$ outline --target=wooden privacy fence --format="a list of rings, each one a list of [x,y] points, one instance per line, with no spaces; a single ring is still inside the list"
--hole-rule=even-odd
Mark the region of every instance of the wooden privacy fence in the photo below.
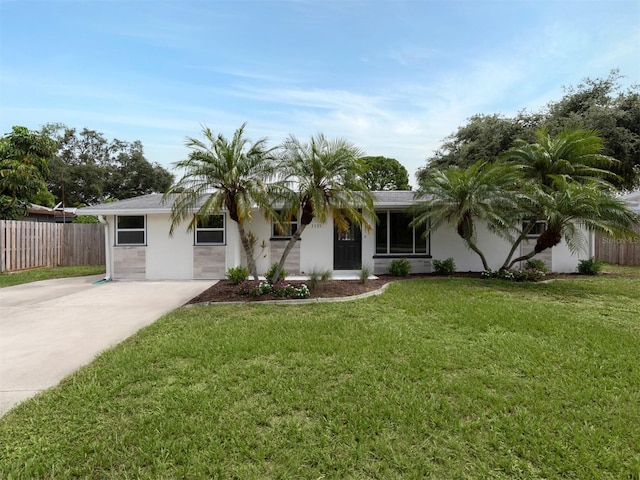
[[[620,240],[611,238],[596,234],[595,251],[595,256],[597,260],[615,264],[630,266],[640,266],[640,240]],[[640,235],[640,225],[636,225],[634,229]]]
[[[104,234],[104,227],[100,224],[61,224],[41,222],[0,220],[0,271],[8,272],[40,267],[66,266],[105,265]]]

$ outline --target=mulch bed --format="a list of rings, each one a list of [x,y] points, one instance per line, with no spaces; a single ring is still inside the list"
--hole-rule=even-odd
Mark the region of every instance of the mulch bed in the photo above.
[[[481,278],[481,272],[457,272],[446,277],[435,274],[413,274],[408,277],[399,277],[388,275],[381,275],[375,280],[369,280],[363,284],[356,280],[332,280],[327,282],[315,291],[311,292],[310,298],[340,298],[353,296],[376,290],[388,283],[394,281],[409,280],[419,278],[443,278],[450,277]],[[229,280],[221,280],[189,301],[187,305],[192,304],[218,302],[257,302],[269,300],[295,300],[291,298],[278,298],[274,295],[268,294],[254,297],[250,295],[238,295],[238,285],[232,285]],[[546,275],[544,280],[548,280],[560,278],[574,278],[579,275],[573,272],[564,274],[552,273]],[[296,287],[309,282],[303,281],[292,281],[287,283]],[[604,273],[606,275],[617,276],[619,275]]]
[[[312,292],[309,298],[337,298],[353,296],[376,290],[388,283],[393,281],[420,278],[436,278],[440,276],[433,274],[415,274],[408,277],[399,277],[388,275],[382,275],[374,280],[369,280],[363,284],[356,280],[331,280]],[[268,300],[284,300],[269,294],[255,297],[248,295],[238,295],[238,285],[232,285],[229,280],[221,280],[189,301],[188,304],[215,302],[256,302]],[[451,276],[464,277],[473,277],[480,278],[480,273],[470,272],[468,273],[457,273]],[[287,283],[296,287],[302,284],[309,284],[304,281],[292,281]]]

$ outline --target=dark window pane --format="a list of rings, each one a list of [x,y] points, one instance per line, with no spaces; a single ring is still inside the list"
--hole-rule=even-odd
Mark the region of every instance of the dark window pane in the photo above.
[[[145,225],[145,220],[144,216],[117,216],[117,229],[144,229]]]
[[[212,215],[205,218],[199,218],[197,226],[199,228],[224,228],[224,222],[223,215]]]
[[[278,226],[275,222],[273,223],[272,234],[273,237],[290,237],[294,234],[298,227],[297,218],[294,214],[289,222],[285,222],[282,226],[282,228],[278,228]],[[279,216],[281,212],[278,211],[277,213]]]
[[[197,231],[196,236],[196,243],[201,244],[222,244],[224,241],[224,235],[223,231]]]
[[[390,217],[390,253],[413,253],[413,228],[409,227],[412,217],[403,213],[391,212]]]
[[[378,217],[378,223],[376,227],[376,254],[384,254],[388,253],[387,248],[387,212],[385,211],[383,212],[376,212]]]
[[[425,235],[426,229],[426,224],[424,224],[419,226],[415,227],[415,253],[419,254],[423,254],[427,253],[427,243],[428,239]]]
[[[117,244],[119,245],[136,244],[143,245],[145,242],[145,235],[144,231],[132,231],[122,230],[118,231],[118,235]]]

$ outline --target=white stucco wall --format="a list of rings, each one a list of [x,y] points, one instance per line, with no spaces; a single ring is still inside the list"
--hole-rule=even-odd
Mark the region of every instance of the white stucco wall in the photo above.
[[[314,271],[333,270],[333,245],[334,241],[333,222],[332,218],[328,218],[326,222],[322,224],[315,220],[306,227],[301,239],[301,249],[300,254],[301,272],[307,273]]]
[[[484,268],[478,255],[466,247],[453,226],[443,226],[431,234],[431,254],[434,259],[442,260],[451,257],[455,259],[457,271],[480,271]],[[551,271],[561,273],[570,273],[576,271],[579,260],[593,256],[594,248],[593,234],[583,231],[587,241],[586,250],[572,254],[564,240],[558,245],[552,248],[550,253],[551,259]],[[491,269],[497,269],[501,267],[511,247],[510,243],[489,231],[484,225],[479,224],[477,234],[477,245],[484,254]],[[519,249],[514,256],[521,254]]]
[[[584,250],[572,254],[564,240],[558,245],[552,248],[552,271],[556,272],[567,273],[576,272],[580,260],[591,258],[595,255],[595,236],[594,234],[583,229],[582,230],[586,240]]]
[[[176,280],[193,278],[193,256],[194,232],[187,232],[187,223],[175,227],[173,237],[169,236],[170,219],[168,214],[158,214],[154,215],[147,215],[146,280]]]
[[[455,261],[457,270],[462,272],[473,271],[475,272],[483,270],[482,262],[479,256],[467,247],[453,225],[444,225],[431,233],[431,254],[434,260],[442,260],[452,257]],[[477,225],[477,243],[478,247],[483,253],[491,269],[497,269],[501,267],[511,246],[509,243],[489,231],[483,224]]]
[[[173,237],[169,237],[168,231],[170,223],[169,214],[147,215],[147,244],[145,248],[145,278],[149,280],[178,279],[194,279],[194,234],[186,230],[186,224],[176,227]],[[332,218],[321,224],[315,221],[305,229],[300,242],[300,273],[333,269],[334,230]],[[467,248],[452,226],[444,226],[431,233],[430,252],[434,260],[454,257],[458,271],[480,271],[484,268],[477,254]],[[257,237],[255,252],[258,271],[261,275],[280,258],[271,258],[271,222],[264,219],[262,215],[255,213],[253,219],[246,224],[246,229]],[[594,256],[594,235],[586,232],[587,250],[572,255],[564,241],[552,249],[551,266],[553,272],[574,272],[580,260]],[[479,225],[476,242],[487,258],[490,268],[497,269],[502,265],[510,247],[509,243],[488,231],[485,226]],[[225,271],[232,267],[246,264],[236,223],[226,218]],[[368,231],[362,228],[362,265],[373,269],[375,248],[375,230]],[[118,279],[118,272],[114,270],[114,250],[122,247],[115,246],[115,216],[108,216],[109,230],[109,244],[113,250],[110,259],[110,269],[114,278]]]

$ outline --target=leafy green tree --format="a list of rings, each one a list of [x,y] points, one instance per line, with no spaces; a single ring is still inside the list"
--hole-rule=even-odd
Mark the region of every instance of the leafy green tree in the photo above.
[[[409,176],[406,168],[395,159],[381,156],[365,156],[360,159],[365,164],[366,169],[363,175],[364,181],[368,189],[373,191],[396,190],[411,190],[409,183]]]
[[[417,192],[419,197],[424,198],[414,210],[415,217],[414,225],[426,225],[429,233],[444,224],[454,225],[458,234],[469,248],[479,256],[485,270],[490,270],[485,256],[477,244],[477,234],[476,221],[485,221],[490,229],[501,236],[509,237],[514,230],[522,194],[517,186],[522,183],[517,165],[494,162],[485,162],[479,161],[466,168],[451,166],[444,170],[429,170],[423,177]]]
[[[492,161],[519,139],[532,143],[536,142],[535,131],[545,126],[551,135],[556,135],[568,128],[580,128],[591,131],[596,131],[603,140],[603,154],[618,159],[610,168],[617,176],[610,180],[618,189],[631,190],[640,185],[640,85],[634,85],[626,89],[621,86],[622,74],[614,69],[606,79],[586,79],[576,87],[568,87],[560,100],[550,102],[545,108],[533,113],[521,112],[513,118],[500,115],[474,115],[454,133],[446,138],[442,146],[427,161],[427,165],[418,172],[418,180],[430,169],[442,169],[452,165],[464,167],[478,161]]]
[[[636,84],[624,90],[620,84],[623,77],[618,70],[612,70],[606,79],[585,79],[576,87],[565,88],[565,96],[558,101],[549,104],[545,113],[545,124],[552,133],[557,133],[569,127],[582,127],[586,129],[597,131],[603,140],[603,154],[616,158],[618,162],[611,168],[619,176],[612,181],[618,189],[631,190],[638,186],[640,171],[640,85]]]
[[[468,119],[467,123],[459,128],[455,133],[446,138],[443,144],[427,162],[427,166],[417,172],[418,181],[432,169],[444,169],[450,166],[466,167],[477,162],[488,162],[495,161],[502,152],[511,147],[517,139],[534,140],[533,132],[541,121],[540,115],[521,113],[517,117],[511,118],[496,114],[492,115],[475,115]]]
[[[144,157],[143,147],[139,140],[131,143],[116,139],[108,141],[103,134],[86,128],[79,132],[60,124],[48,124],[42,130],[58,138],[59,147],[50,164],[50,171],[47,181],[50,191],[61,201],[70,206],[77,206],[81,204],[90,205],[115,198],[123,199],[155,192],[165,192],[173,181],[173,175],[157,164],[151,163]]]
[[[351,222],[371,228],[366,220],[367,215],[375,219],[373,197],[364,180],[365,165],[361,158],[361,150],[343,138],[331,140],[320,134],[312,137],[308,143],[302,143],[292,135],[283,143],[278,170],[280,178],[287,188],[281,198],[284,202],[283,221],[290,220],[294,215],[299,218],[298,226],[285,248],[274,275],[276,279],[284,266],[288,255],[307,227],[315,219],[324,222],[331,216],[336,227],[341,231],[347,231]]]
[[[112,173],[106,185],[106,190],[111,197],[120,199],[143,195],[153,192],[165,192],[171,185],[174,179],[173,175],[159,165],[148,162],[144,156],[142,144],[137,140],[128,146],[128,151],[120,153],[113,164]]]
[[[245,122],[229,140],[221,133],[215,135],[207,126],[202,129],[203,140],[188,137],[186,144],[191,150],[188,159],[176,162],[175,167],[185,172],[182,177],[164,196],[165,200],[173,196],[170,233],[172,235],[176,226],[188,219],[188,229],[192,230],[196,226],[199,219],[206,219],[210,216],[219,213],[224,206],[229,216],[237,225],[242,245],[247,258],[249,272],[257,281],[258,275],[250,239],[245,229],[245,222],[252,218],[252,206],[256,206],[269,214],[272,210],[268,183],[273,177],[275,168],[273,149],[267,148],[267,139],[261,139],[253,143],[244,136]]]
[[[24,216],[30,203],[41,198],[46,198],[46,190],[45,177],[48,171],[48,162],[55,148],[55,142],[49,137],[36,132],[29,131],[26,127],[14,126],[11,132],[0,139],[0,219],[15,219]]]

